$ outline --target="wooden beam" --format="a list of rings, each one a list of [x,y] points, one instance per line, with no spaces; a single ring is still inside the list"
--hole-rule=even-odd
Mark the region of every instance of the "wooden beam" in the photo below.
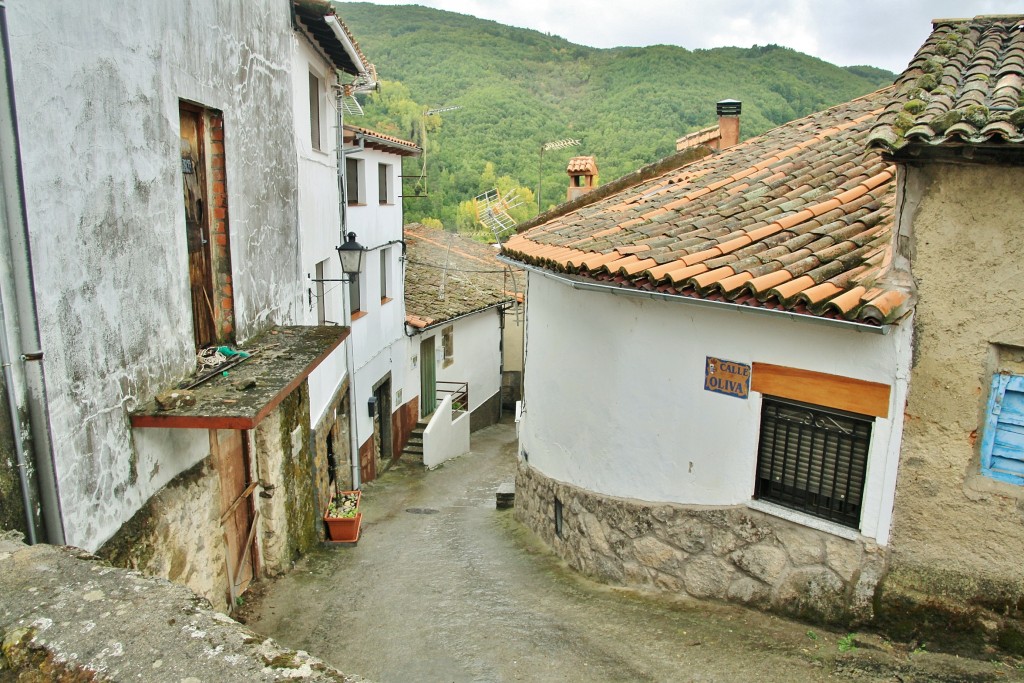
[[[888,418],[891,387],[885,384],[835,375],[763,363],[753,362],[751,389],[764,394],[875,417]]]

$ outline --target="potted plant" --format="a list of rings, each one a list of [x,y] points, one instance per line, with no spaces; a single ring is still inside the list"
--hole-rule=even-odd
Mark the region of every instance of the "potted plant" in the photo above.
[[[324,515],[324,519],[327,529],[328,540],[338,542],[354,542],[358,540],[361,517],[359,506],[361,495],[361,491],[342,491],[334,495]]]

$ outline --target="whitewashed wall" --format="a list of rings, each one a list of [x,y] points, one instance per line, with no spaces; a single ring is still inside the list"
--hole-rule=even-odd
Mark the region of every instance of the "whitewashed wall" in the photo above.
[[[94,550],[192,457],[175,458],[170,444],[144,468],[134,458],[127,411],[192,370],[194,354],[181,180],[178,101],[187,100],[223,111],[236,333],[242,341],[271,324],[295,321],[300,300],[298,239],[295,230],[296,159],[292,107],[293,32],[287,3],[277,0],[135,3],[92,1],[59,3],[13,2],[8,12],[27,201],[56,467],[68,543]]]
[[[330,280],[338,280],[343,276],[336,248],[342,242],[337,169],[337,117],[333,99],[332,85],[336,80],[333,67],[310,47],[308,39],[295,31],[293,45],[292,89],[295,129],[295,144],[298,155],[297,205],[300,240],[300,261],[303,295],[300,305],[299,322],[308,325],[318,325],[318,288],[313,279],[317,277],[316,263],[327,262],[321,277]],[[341,385],[347,373],[345,348],[341,345],[309,376],[311,425],[318,424]],[[310,123],[309,72],[317,74],[322,80],[324,88],[320,114],[321,130],[319,150],[312,147]],[[325,320],[339,324],[344,322],[343,297],[345,292],[341,282],[324,282],[323,287]]]
[[[466,412],[453,417],[451,396],[446,396],[439,402],[438,407],[424,433],[424,445],[423,462],[426,467],[435,467],[450,459],[466,453],[470,450],[470,414]]]
[[[752,391],[747,401],[703,390],[706,356],[744,363],[765,362],[892,385],[889,419],[875,419],[864,496],[861,533],[883,544],[888,540],[910,356],[910,325],[902,325],[887,336],[776,316],[576,290],[545,275],[529,274],[524,418],[520,426],[521,446],[531,465],[549,477],[603,494],[643,500],[705,505],[742,504],[752,500],[761,404],[760,395]]]
[[[400,403],[397,397],[397,390],[406,386],[406,340],[404,332],[404,280],[401,239],[403,234],[402,211],[398,174],[401,167],[401,156],[367,149],[359,151],[350,150],[347,155],[364,161],[367,205],[347,207],[347,229],[357,234],[357,241],[367,249],[361,283],[361,309],[366,314],[353,321],[350,341],[353,345],[355,372],[355,403],[353,409],[357,417],[357,438],[360,445],[372,437],[374,427],[365,405],[373,392],[373,385],[390,372],[392,392],[392,411],[411,398],[404,392]],[[386,163],[392,166],[395,201],[392,205],[379,205],[377,163]],[[380,249],[389,249],[390,279],[390,301],[382,301],[380,286]]]

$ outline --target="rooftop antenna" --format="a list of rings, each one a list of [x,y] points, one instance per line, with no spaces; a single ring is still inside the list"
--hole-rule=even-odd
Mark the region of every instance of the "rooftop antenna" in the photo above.
[[[438,300],[445,300],[445,287],[449,264],[449,259],[452,246],[454,241],[455,235],[454,233],[448,233],[446,257],[438,293]]]
[[[427,182],[427,132],[426,121],[427,117],[446,112],[462,109],[462,105],[453,105],[427,109],[420,118],[419,123],[419,141],[422,149],[421,158],[421,173],[417,176],[402,176],[403,178],[408,177],[418,178],[420,182],[420,187],[422,191],[412,195],[403,195],[403,197],[424,197],[428,196]]]
[[[551,141],[544,143],[540,146],[538,173],[538,190],[537,194],[538,212],[541,213],[542,193],[542,180],[543,156],[545,151],[552,151],[580,145],[582,140],[577,139],[567,138],[565,139]]]
[[[496,188],[476,196],[473,201],[478,221],[492,232],[498,245],[502,245],[502,237],[515,231],[516,221],[509,214],[510,210],[521,205],[523,201],[514,187],[503,196]]]

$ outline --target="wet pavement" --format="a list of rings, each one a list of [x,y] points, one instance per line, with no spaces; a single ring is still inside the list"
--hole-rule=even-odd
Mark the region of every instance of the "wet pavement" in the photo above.
[[[291,573],[258,589],[243,614],[249,626],[289,647],[310,652],[345,672],[381,682],[446,681],[815,681],[1022,681],[1024,672],[1004,662],[966,660],[892,645],[875,636],[836,632],[729,605],[688,600],[676,601],[596,584],[568,569],[506,510],[495,510],[495,493],[500,483],[513,481],[516,465],[515,429],[513,424],[499,424],[473,434],[471,452],[432,471],[402,463],[362,489],[363,531],[356,547],[326,548],[303,559]]]

